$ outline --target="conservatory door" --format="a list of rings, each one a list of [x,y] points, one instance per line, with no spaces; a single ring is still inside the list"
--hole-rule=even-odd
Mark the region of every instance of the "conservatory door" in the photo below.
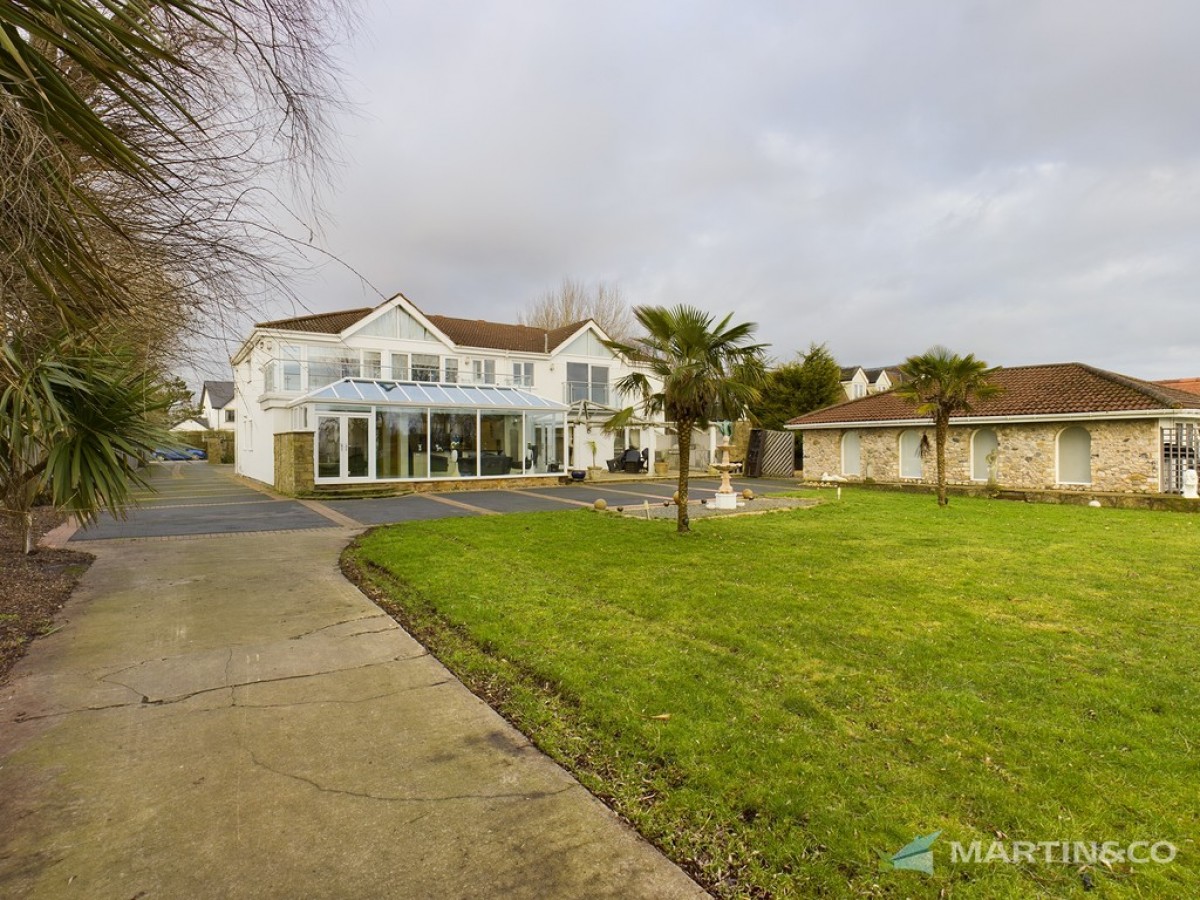
[[[370,419],[368,415],[352,414],[322,414],[317,416],[316,441],[316,481],[327,481],[368,480],[370,473]]]

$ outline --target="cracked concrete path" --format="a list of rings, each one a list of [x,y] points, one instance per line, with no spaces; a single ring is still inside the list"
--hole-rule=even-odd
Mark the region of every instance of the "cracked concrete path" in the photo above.
[[[61,629],[37,642],[0,691],[0,896],[49,898],[212,897],[344,898],[349,897],[703,897],[699,888],[463,686],[339,574],[335,560],[353,531],[328,529],[162,541],[98,542],[96,560],[65,610]]]

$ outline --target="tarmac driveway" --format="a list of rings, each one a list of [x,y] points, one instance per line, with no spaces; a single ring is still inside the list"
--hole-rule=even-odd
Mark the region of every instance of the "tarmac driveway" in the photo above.
[[[90,527],[75,532],[72,542],[299,530],[356,525],[367,526],[450,517],[556,510],[590,505],[601,498],[611,507],[660,504],[670,499],[675,490],[674,482],[607,482],[506,490],[461,491],[366,499],[292,500],[234,478],[231,467],[197,462],[152,463],[152,491],[141,491],[136,494],[139,505],[122,521],[106,515]],[[788,489],[793,483],[779,480],[735,479],[735,488],[751,487],[757,492]],[[691,499],[711,497],[720,483],[714,478],[693,479],[690,492]]]
[[[212,465],[202,461],[150,463],[152,491],[140,490],[134,493],[137,504],[123,521],[105,513],[93,525],[75,532],[72,541],[91,541],[118,538],[137,538],[293,530],[330,527],[330,519],[298,502],[252,488],[231,478],[231,467]]]

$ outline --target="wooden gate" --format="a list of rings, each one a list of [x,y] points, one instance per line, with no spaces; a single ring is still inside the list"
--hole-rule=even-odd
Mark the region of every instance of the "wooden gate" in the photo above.
[[[789,432],[752,429],[746,457],[744,474],[749,477],[791,477],[794,473],[795,433]]]
[[[1182,493],[1182,484],[1184,473],[1190,468],[1195,468],[1200,457],[1200,427],[1194,424],[1178,424],[1172,427],[1161,429],[1161,463],[1160,490],[1165,493]]]

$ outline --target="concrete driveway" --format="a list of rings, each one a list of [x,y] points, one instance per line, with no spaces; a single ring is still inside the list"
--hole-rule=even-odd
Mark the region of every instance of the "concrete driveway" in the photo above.
[[[37,642],[0,690],[0,897],[210,897],[665,898],[706,896],[694,883],[477,698],[339,574],[338,553],[359,528],[334,524],[397,515],[484,515],[506,505],[493,497],[454,494],[459,506],[425,498],[354,502],[323,511],[240,487],[219,467],[185,464],[157,472],[169,487],[124,523],[104,522],[77,536],[97,557],[52,633]],[[526,491],[515,503],[565,505]]]

